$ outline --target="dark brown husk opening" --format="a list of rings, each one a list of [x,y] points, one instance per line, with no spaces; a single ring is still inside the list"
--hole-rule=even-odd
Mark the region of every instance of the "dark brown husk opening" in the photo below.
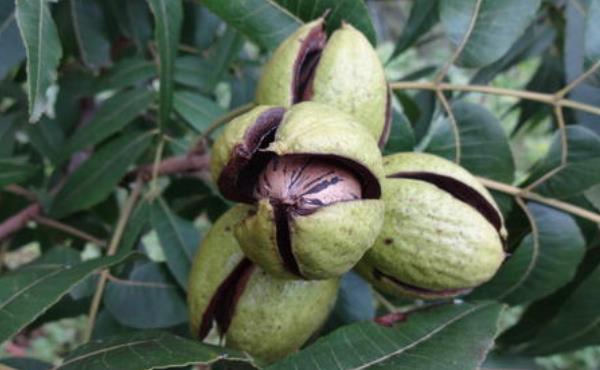
[[[445,191],[454,197],[476,209],[499,233],[501,240],[505,239],[500,234],[502,227],[502,219],[499,213],[487,199],[486,199],[476,190],[462,182],[451,177],[428,172],[400,172],[386,177],[390,178],[402,178],[418,180],[427,182]]]
[[[200,340],[204,339],[210,331],[215,320],[220,333],[223,336],[227,331],[232,319],[238,301],[246,286],[255,266],[249,259],[244,258],[221,284],[217,289],[203,315],[198,334]]]
[[[294,78],[292,84],[292,95],[294,104],[306,100],[310,100],[313,94],[312,89],[312,84],[315,70],[327,41],[327,36],[323,29],[323,24],[319,23],[315,28],[311,30],[302,44],[296,60],[294,64]]]
[[[279,203],[275,200],[271,201],[274,212],[274,218],[276,229],[276,240],[279,254],[286,270],[291,273],[299,277],[303,277],[299,268],[298,263],[294,255],[291,242],[291,232],[289,222],[290,214],[289,205]]]
[[[254,200],[253,194],[254,186],[261,171],[273,156],[275,154],[260,150],[266,148],[274,139],[275,133],[285,113],[285,108],[271,108],[262,113],[251,127],[249,127],[242,143],[236,145],[233,149],[230,161],[226,165],[218,179],[218,186],[225,198],[233,201],[252,204]]]
[[[470,291],[473,288],[459,288],[455,289],[433,290],[423,288],[403,282],[392,276],[384,273],[377,269],[373,269],[372,274],[375,279],[380,281],[384,279],[388,280],[402,289],[417,294],[425,296],[438,297],[442,298],[445,297],[449,297],[464,294]]]

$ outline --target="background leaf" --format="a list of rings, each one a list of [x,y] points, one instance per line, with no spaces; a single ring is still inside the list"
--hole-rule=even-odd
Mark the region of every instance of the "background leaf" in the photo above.
[[[25,158],[12,157],[14,158],[0,159],[0,187],[12,184],[18,184],[26,180],[32,176],[36,170],[35,166],[26,162]]]
[[[85,64],[89,67],[96,70],[101,67],[105,67],[111,63],[110,52],[110,42],[106,35],[104,13],[96,1],[97,0],[71,0],[71,13],[73,25],[81,56]]]
[[[470,68],[481,67],[492,63],[504,55],[513,43],[518,39],[533,20],[540,4],[539,0],[522,1],[518,0],[505,0],[500,2],[492,0],[481,0],[481,4],[473,30],[457,62],[459,65]],[[456,46],[460,44],[469,28],[477,0],[442,0],[439,7],[440,18],[447,35],[452,43]]]
[[[17,21],[25,47],[27,56],[27,89],[29,101],[29,114],[31,122],[37,122],[44,113],[53,113],[53,103],[49,97],[52,93],[48,90],[56,80],[56,70],[62,55],[62,50],[56,26],[51,16],[47,0],[16,0],[16,15]]]
[[[130,167],[150,144],[152,134],[135,132],[125,135],[108,143],[80,166],[73,174],[69,176],[65,184],[55,197],[52,203],[50,213],[59,218],[74,212],[94,205],[100,202],[113,192],[115,186],[127,172]]]
[[[160,96],[159,115],[159,124],[162,129],[167,126],[172,107],[174,80],[173,81],[175,59],[177,54],[182,22],[182,7],[181,0],[147,0],[154,16],[155,24],[155,35],[159,56],[159,71],[160,85],[159,92]]]
[[[8,71],[23,60],[25,56],[25,52],[16,21],[15,14],[15,1],[4,1],[0,3],[0,50],[3,50],[0,54],[0,80],[3,79]]]
[[[164,200],[160,198],[153,203],[151,214],[151,221],[152,227],[156,230],[168,266],[171,272],[179,284],[183,289],[187,289],[188,277],[194,255],[199,245],[201,237],[193,223],[179,217],[170,210],[168,205]]]
[[[213,101],[199,94],[189,91],[177,91],[175,94],[174,105],[174,109],[185,121],[193,129],[198,133],[204,132],[210,125],[213,121],[225,113],[225,110],[218,105]]]
[[[121,130],[129,123],[147,109],[153,98],[153,92],[143,89],[135,89],[126,91],[119,92],[104,102],[91,119],[86,125],[80,128],[72,135],[62,153],[62,158],[67,158],[72,154],[79,150],[94,146],[111,135]]]
[[[486,299],[495,298],[511,304],[525,303],[546,296],[570,281],[575,275],[576,269],[583,256],[585,249],[585,241],[578,227],[573,218],[566,214],[538,204],[531,203],[527,205],[537,225],[539,243],[536,245],[531,234],[524,238],[520,245],[513,254],[509,256],[498,273],[492,280],[475,291],[471,297],[475,299]]]
[[[396,42],[395,48],[390,58],[390,60],[401,54],[404,51],[414,44],[417,40],[429,31],[438,20],[438,0],[423,0],[419,1],[414,1],[410,13],[409,17],[400,36]]]
[[[243,34],[265,48],[270,50],[274,49],[301,24],[301,21],[286,10],[272,1],[268,0],[234,0],[230,1],[210,0],[203,0],[202,4],[237,29]]]
[[[122,262],[127,256],[122,254],[115,256],[95,259],[73,265],[69,265],[41,263],[19,270],[0,278],[0,319],[0,342],[3,342],[37,317],[55,303],[77,283],[98,269],[103,268]]]
[[[105,307],[120,324],[130,327],[141,329],[170,327],[187,321],[187,307],[183,296],[178,288],[168,276],[158,263],[145,263],[134,268],[127,279],[110,281],[107,285],[104,300]]]
[[[461,165],[476,175],[482,176],[507,183],[511,183],[514,178],[515,167],[508,140],[498,120],[487,109],[472,103],[459,101],[452,104],[452,110],[459,128],[461,148]],[[427,145],[425,151],[453,160],[455,155],[455,147],[454,136],[448,119],[438,123],[432,128],[431,137]]]
[[[490,348],[497,331],[497,320],[501,310],[498,304],[488,303],[449,305],[409,314],[407,320],[390,328],[381,326],[372,322],[365,322],[346,326],[319,340],[303,351],[266,368],[269,370],[297,368],[347,369],[363,369],[376,366],[383,368],[421,370],[429,370],[443,365],[446,370],[475,370],[482,361],[486,353]],[[458,334],[462,337],[462,341],[452,341]]]
[[[600,19],[600,0],[589,0],[589,4],[586,16],[584,40],[584,55],[585,61],[584,65],[586,69],[591,67],[600,61],[600,23],[596,20]],[[600,85],[600,71],[598,68],[594,74],[596,85]]]
[[[376,34],[367,8],[365,4],[362,0],[305,0],[301,2],[290,0],[274,0],[279,4],[295,15],[303,21],[308,22],[327,14],[326,21],[327,31],[330,33],[339,28],[343,21],[351,24],[365,35],[373,45],[376,45]]]
[[[225,350],[186,339],[164,332],[149,331],[140,333],[128,334],[105,340],[93,342],[81,347],[70,355],[56,370],[78,370],[84,368],[88,370],[104,370],[108,367],[114,367],[123,370],[142,370],[172,367],[194,364],[209,364],[223,358],[241,361],[249,360],[245,355],[235,351]]]

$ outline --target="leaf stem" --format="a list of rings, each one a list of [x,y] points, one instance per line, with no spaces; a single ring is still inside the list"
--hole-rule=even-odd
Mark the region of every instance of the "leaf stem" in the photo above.
[[[252,102],[241,106],[229,112],[213,121],[203,134],[201,138],[205,140],[209,139],[213,132],[217,130],[220,127],[228,122],[232,119],[250,110],[255,107],[255,103]]]
[[[561,106],[576,109],[597,115],[600,115],[600,107],[598,107],[564,98],[556,99],[554,94],[549,94],[513,89],[503,88],[484,85],[466,85],[446,83],[441,83],[437,84],[427,81],[401,81],[390,83],[391,88],[397,90],[415,89],[418,90],[435,90],[440,89],[444,91],[448,90],[453,91],[463,91],[506,96],[541,102],[551,105],[557,104]]]
[[[59,230],[72,235],[81,239],[100,246],[105,246],[106,242],[94,236],[76,228],[69,225],[53,219],[44,216],[40,214],[33,216],[34,220],[40,224],[47,226],[51,228]]]
[[[598,224],[600,224],[600,214],[592,212],[580,207],[552,198],[548,198],[536,193],[529,191],[507,184],[478,176],[478,180],[487,188],[501,192],[547,205]]]
[[[141,179],[138,179],[133,186],[133,188],[131,193],[125,202],[123,209],[116,225],[114,233],[109,245],[106,255],[109,256],[115,255],[124,231],[134,207],[141,193],[142,185],[143,183]],[[109,271],[107,270],[103,270],[100,276],[95,293],[92,300],[88,317],[88,322],[84,336],[84,341],[88,342],[92,335],[97,315],[108,277]]]

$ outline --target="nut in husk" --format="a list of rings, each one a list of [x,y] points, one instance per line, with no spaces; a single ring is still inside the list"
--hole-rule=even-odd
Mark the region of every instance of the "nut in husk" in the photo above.
[[[364,35],[349,24],[345,23],[328,38],[323,28],[324,19],[320,18],[302,26],[286,39],[276,50],[264,68],[258,83],[256,100],[258,104],[276,105],[287,107],[302,101],[313,101],[323,103],[352,115],[365,126],[382,147],[388,139],[390,126],[390,94],[382,65],[374,49]]]
[[[357,270],[380,290],[389,294],[430,299],[449,297],[465,294],[475,287],[489,280],[496,272],[505,258],[504,246],[506,235],[502,215],[490,194],[468,171],[453,163],[434,155],[419,153],[398,153],[384,158],[385,179],[383,183],[383,198],[386,203],[386,214],[382,231],[374,245],[357,266]]]
[[[231,229],[251,211],[247,205],[236,205],[220,218],[206,236],[194,260],[190,276],[188,294],[191,327],[194,335],[203,341],[215,325],[219,334],[224,337],[226,346],[244,351],[261,360],[270,362],[283,357],[301,347],[322,325],[335,302],[339,285],[338,279],[315,281],[277,279],[267,274],[244,256]]]
[[[288,109],[266,106],[259,106],[230,122],[213,146],[212,174],[222,193],[228,199],[252,205],[252,212],[235,227],[235,234],[245,254],[269,273],[282,277],[312,279],[324,279],[338,276],[352,268],[372,245],[381,229],[384,207],[381,197],[380,179],[383,172],[380,153],[375,140],[363,126],[355,122],[354,118],[324,105],[312,102],[303,102]]]

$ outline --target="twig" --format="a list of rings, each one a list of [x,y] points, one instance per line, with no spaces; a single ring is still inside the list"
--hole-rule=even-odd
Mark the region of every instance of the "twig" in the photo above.
[[[40,214],[33,216],[34,220],[40,224],[45,225],[51,228],[59,230],[77,237],[81,239],[100,246],[105,246],[106,242],[96,237],[83,231],[61,222],[44,216]]]
[[[434,80],[434,84],[438,84],[443,80],[452,64],[454,64],[460,56],[470,37],[474,29],[481,6],[482,0],[477,0],[473,12],[471,16],[470,21],[468,28],[459,45],[453,54],[451,58],[438,73]]]
[[[21,196],[31,201],[36,201],[36,194],[18,185],[14,184],[12,185],[7,185],[3,190],[7,192]]]
[[[28,206],[16,214],[12,216],[3,222],[0,226],[0,241],[4,240],[7,237],[17,231],[25,227],[30,220],[34,217],[41,212],[41,206],[39,203],[35,203]]]
[[[108,256],[115,255],[126,225],[134,207],[140,195],[142,187],[142,182],[140,178],[134,185],[131,193],[125,202],[123,209],[117,223],[106,254]],[[104,270],[99,279],[95,293],[92,300],[88,317],[88,322],[83,341],[88,342],[91,337],[102,298],[107,279],[108,279],[108,270]]]
[[[455,162],[460,165],[461,155],[461,144],[460,133],[457,121],[455,117],[450,104],[442,91],[438,89],[436,93],[437,98],[439,99],[447,114],[453,131],[454,140],[455,148]]]
[[[211,136],[213,132],[217,130],[219,127],[228,122],[232,119],[252,109],[256,105],[253,103],[248,103],[237,108],[218,118],[214,121],[211,124],[206,130],[200,139],[207,140]]]
[[[563,211],[588,220],[598,224],[600,224],[600,214],[595,213],[574,205],[554,199],[545,197],[536,193],[532,192],[507,184],[481,177],[478,177],[479,181],[487,188],[515,196],[545,204],[549,206]]]
[[[186,173],[203,171],[208,169],[210,162],[210,158],[207,154],[199,155],[190,152],[189,154],[167,158],[162,161],[155,169],[154,164],[150,164],[144,165],[126,175],[125,179],[131,179],[140,178],[144,181],[150,181],[153,177],[154,170],[157,176],[161,176],[165,175]]]
[[[586,71],[567,85],[554,94],[558,98],[562,98],[578,85],[585,80],[597,70],[600,68],[600,60],[599,60]]]
[[[554,94],[550,94],[505,88],[483,85],[467,85],[444,83],[436,84],[432,82],[410,81],[402,81],[389,83],[392,89],[402,90],[406,89],[429,90],[433,90],[440,89],[446,91],[446,90],[461,91],[481,93],[506,96],[541,102],[551,105],[558,104],[559,106],[571,108],[583,111],[597,115],[600,115],[600,107],[590,105],[563,98],[556,100]]]
[[[373,293],[376,300],[385,307],[388,312],[393,313],[399,312],[399,308],[397,307],[386,298],[380,293],[374,290],[373,289]]]

